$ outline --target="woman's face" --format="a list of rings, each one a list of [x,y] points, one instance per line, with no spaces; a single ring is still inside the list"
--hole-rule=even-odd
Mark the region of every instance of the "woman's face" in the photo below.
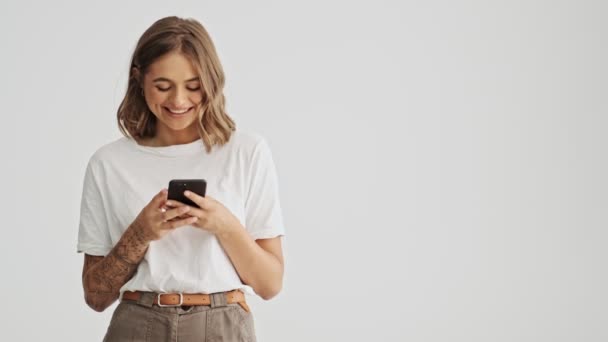
[[[144,77],[144,83],[143,87],[146,102],[149,108],[158,120],[157,133],[164,136],[175,135],[194,138],[198,137],[197,125],[199,112],[203,95],[201,85],[195,69],[192,64],[185,56],[178,52],[172,52],[163,56],[149,66],[148,70]]]

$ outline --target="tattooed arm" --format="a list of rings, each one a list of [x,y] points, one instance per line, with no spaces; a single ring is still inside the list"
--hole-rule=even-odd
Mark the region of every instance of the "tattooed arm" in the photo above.
[[[90,307],[96,311],[101,312],[111,305],[119,296],[119,289],[132,277],[136,270],[139,263],[143,258],[151,240],[145,236],[143,230],[132,224],[125,232],[120,240],[107,256],[92,256],[85,253],[85,259],[82,278],[85,295],[85,301]]]
[[[94,310],[99,312],[103,311],[118,299],[120,289],[134,274],[140,262],[143,258],[151,242],[159,239],[178,227],[194,223],[197,218],[193,217],[179,218],[189,211],[189,207],[185,206],[168,210],[164,206],[167,200],[167,191],[163,188],[140,213],[128,228],[115,246],[105,257],[85,255],[82,280],[85,294],[85,301]]]

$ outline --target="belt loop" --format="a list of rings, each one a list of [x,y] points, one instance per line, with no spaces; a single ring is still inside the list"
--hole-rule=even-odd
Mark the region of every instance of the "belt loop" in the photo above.
[[[157,295],[153,292],[141,292],[141,296],[140,297],[137,301],[137,303],[147,307],[152,307],[155,299]]]
[[[219,293],[214,293],[210,295],[211,303],[211,308],[228,306],[227,305],[227,299],[225,293],[221,292]]]

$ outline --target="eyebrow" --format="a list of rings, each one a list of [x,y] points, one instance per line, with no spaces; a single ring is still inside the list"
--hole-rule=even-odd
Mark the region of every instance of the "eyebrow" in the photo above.
[[[154,78],[153,82],[158,82],[163,81],[173,83],[171,80],[164,77],[159,77],[155,79]],[[199,80],[199,78],[198,77],[194,77],[190,79],[185,81],[185,82],[189,82]]]

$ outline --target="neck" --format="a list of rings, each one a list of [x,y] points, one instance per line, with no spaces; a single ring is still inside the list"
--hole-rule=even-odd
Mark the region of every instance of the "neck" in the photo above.
[[[195,129],[185,129],[181,131],[170,131],[164,130],[159,127],[155,136],[149,139],[148,142],[151,146],[159,147],[175,145],[187,144],[195,141],[200,139],[199,132]]]

